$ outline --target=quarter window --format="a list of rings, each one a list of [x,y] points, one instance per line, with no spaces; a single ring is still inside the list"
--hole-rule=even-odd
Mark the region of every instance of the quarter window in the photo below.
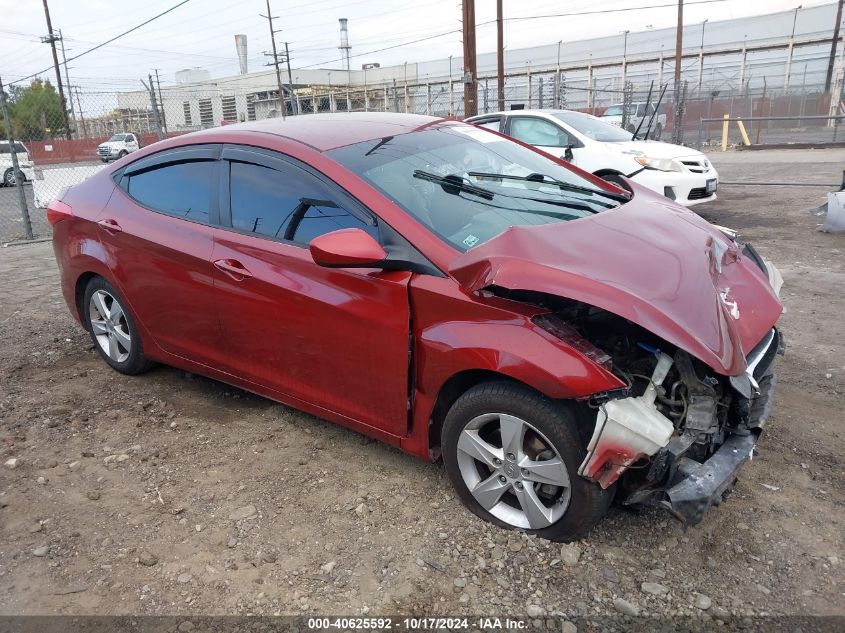
[[[170,215],[208,224],[212,197],[215,188],[215,161],[193,161],[173,164],[130,175],[126,189],[129,195],[144,206]]]
[[[496,118],[496,119],[473,122],[480,127],[498,132],[501,130],[500,125],[500,119]]]
[[[250,163],[231,161],[230,166],[230,201],[232,227],[236,230],[271,238],[292,241],[305,245],[319,235],[343,228],[361,228],[378,239],[377,227],[360,219],[338,203],[323,184],[310,174],[292,165],[272,168]]]

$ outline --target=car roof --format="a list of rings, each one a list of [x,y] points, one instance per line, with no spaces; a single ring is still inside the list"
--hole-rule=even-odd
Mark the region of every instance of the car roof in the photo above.
[[[525,115],[523,114],[534,115],[549,116],[560,113],[577,112],[583,114],[589,114],[587,113],[582,113],[576,110],[556,109],[551,109],[547,108],[541,109],[536,108],[534,109],[528,109],[512,110],[493,112],[477,115],[467,119],[479,119],[485,117],[507,115],[511,116],[516,115]]]
[[[413,114],[373,112],[350,113],[333,113],[311,114],[268,119],[223,126],[191,133],[194,141],[215,142],[215,137],[240,131],[265,133],[280,136],[302,143],[320,151],[326,151],[340,147],[370,140],[412,132],[448,120],[443,118]]]

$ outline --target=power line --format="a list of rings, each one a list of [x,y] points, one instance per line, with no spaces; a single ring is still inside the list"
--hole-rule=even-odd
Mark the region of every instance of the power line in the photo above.
[[[502,18],[506,21],[522,21],[549,18],[564,17],[573,17],[585,15],[605,14],[612,13],[635,11],[657,8],[677,7],[677,2],[668,3],[651,5],[642,5],[638,6],[607,9],[600,9],[572,12],[531,16],[519,16]],[[691,2],[686,2],[687,6],[730,1],[728,0],[698,0]],[[497,20],[491,20],[479,24],[479,26],[493,23]]]
[[[182,0],[182,1],[162,12],[112,38],[90,48],[68,59],[67,61],[73,61],[77,59],[109,44],[139,29],[157,19],[190,2],[192,0]],[[19,79],[10,82],[10,85],[33,78],[49,70],[53,66],[50,66],[40,71]]]
[[[604,14],[626,12],[657,8],[677,7],[676,2],[668,3],[608,9],[602,9],[535,16],[527,16],[505,17],[502,21],[523,21],[543,18],[564,17],[573,17],[587,15]],[[463,29],[455,29],[434,35],[362,53],[353,54],[349,57],[359,57],[397,48],[441,37],[455,33],[460,33]],[[729,0],[697,0],[687,3],[687,6],[723,2]],[[341,59],[334,59],[299,67],[300,68],[310,68],[343,60]],[[498,21],[495,19],[479,23],[477,27],[494,24]]]

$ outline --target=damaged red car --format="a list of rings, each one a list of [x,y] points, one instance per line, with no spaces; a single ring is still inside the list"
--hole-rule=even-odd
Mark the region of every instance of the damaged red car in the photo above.
[[[121,373],[138,374],[160,362],[214,378],[344,425],[429,460],[442,459],[458,494],[471,511],[489,522],[559,541],[581,537],[604,516],[612,502],[660,506],[692,526],[731,489],[758,441],[773,399],[773,358],[784,348],[776,323],[781,313],[778,272],[748,245],[671,201],[629,181],[611,184],[520,143],[467,124],[424,116],[370,113],[318,115],[245,123],[180,136],[136,151],[65,193],[48,208],[65,299],[106,363]]]

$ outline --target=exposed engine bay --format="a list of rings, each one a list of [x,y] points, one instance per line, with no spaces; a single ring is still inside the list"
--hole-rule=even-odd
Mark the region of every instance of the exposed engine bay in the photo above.
[[[586,457],[578,473],[606,488],[617,482],[623,504],[649,504],[665,508],[687,525],[699,523],[709,506],[718,504],[735,483],[737,471],[750,457],[769,411],[775,378],[771,370],[774,356],[784,348],[779,332],[775,328],[748,354],[746,375],[730,377],[718,374],[704,363],[634,323],[606,311],[575,301],[531,293],[509,292],[508,297],[542,305],[551,312],[534,318],[535,322],[619,377],[627,386],[616,391],[596,394],[583,403],[589,436]]]

